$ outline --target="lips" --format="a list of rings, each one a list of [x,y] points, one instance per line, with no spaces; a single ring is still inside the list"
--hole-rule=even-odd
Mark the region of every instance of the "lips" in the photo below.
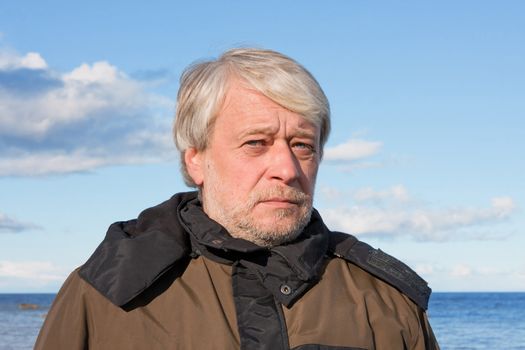
[[[295,206],[302,206],[310,200],[310,196],[295,188],[289,188],[277,187],[264,190],[260,190],[252,194],[252,197],[250,198],[249,205],[252,208],[259,204],[264,204],[275,207],[288,208]]]
[[[276,209],[294,209],[300,207],[298,204],[293,202],[280,200],[274,201],[276,200],[266,200],[258,203],[259,205],[263,205],[264,207]]]
[[[288,208],[302,206],[306,201],[300,196],[270,196],[272,197],[260,198],[257,203],[266,205],[277,208]]]
[[[267,198],[269,199],[264,199],[259,202],[271,202],[296,204],[298,204],[299,201],[295,199],[289,198]]]

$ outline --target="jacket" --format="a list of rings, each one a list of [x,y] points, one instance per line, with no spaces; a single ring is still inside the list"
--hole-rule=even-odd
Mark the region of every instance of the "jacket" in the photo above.
[[[104,240],[85,264],[70,275],[59,292],[48,314],[35,345],[35,349],[331,349],[439,349],[425,312],[430,294],[427,284],[408,267],[394,258],[359,241],[353,236],[328,230],[315,210],[310,222],[298,239],[291,243],[269,249],[229,236],[224,228],[205,215],[195,192],[177,194],[166,202],[142,212],[137,219],[111,225]]]

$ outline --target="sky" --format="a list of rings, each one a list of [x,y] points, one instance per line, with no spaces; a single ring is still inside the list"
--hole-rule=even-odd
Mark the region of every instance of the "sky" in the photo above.
[[[170,134],[180,73],[192,62],[215,58],[228,48],[246,46],[278,50],[302,63],[319,81],[330,101],[333,127],[318,176],[314,204],[330,228],[349,233],[407,263],[426,280],[434,291],[525,291],[525,161],[525,2],[519,1],[275,1],[162,1],[142,2],[93,0],[89,2],[19,0],[0,2],[0,292],[56,292],[69,273],[88,259],[112,222],[135,218],[143,209],[158,204],[178,192],[187,191],[179,171],[179,159]]]

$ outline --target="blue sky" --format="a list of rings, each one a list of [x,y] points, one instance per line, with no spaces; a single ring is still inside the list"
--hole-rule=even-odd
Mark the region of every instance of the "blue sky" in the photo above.
[[[409,1],[245,2],[237,1],[155,2],[93,1],[83,4],[66,1],[22,1],[0,3],[0,292],[56,292],[69,272],[84,262],[103,238],[109,223],[134,218],[142,210],[186,189],[178,170],[178,158],[170,133],[180,71],[193,61],[215,57],[226,49],[238,46],[256,46],[282,51],[305,65],[318,79],[331,102],[333,130],[326,149],[317,184],[315,204],[331,228],[349,232],[408,263],[426,279],[435,291],[525,291],[524,175],[525,112],[525,3],[518,1]]]

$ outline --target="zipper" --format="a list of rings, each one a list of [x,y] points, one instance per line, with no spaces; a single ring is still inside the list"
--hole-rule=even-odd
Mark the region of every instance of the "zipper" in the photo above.
[[[290,349],[286,322],[282,308],[282,304],[280,303],[274,298],[274,300],[278,316],[280,323],[280,329],[282,338],[282,349],[284,350],[288,350]]]

